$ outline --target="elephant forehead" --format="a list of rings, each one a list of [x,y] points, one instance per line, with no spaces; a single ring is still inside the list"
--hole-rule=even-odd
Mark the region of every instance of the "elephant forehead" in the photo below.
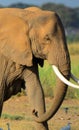
[[[47,34],[53,34],[53,33],[55,30],[56,25],[56,21],[50,20],[48,22],[47,21],[45,25],[44,23],[44,25],[39,27],[39,33],[41,36],[45,36]]]

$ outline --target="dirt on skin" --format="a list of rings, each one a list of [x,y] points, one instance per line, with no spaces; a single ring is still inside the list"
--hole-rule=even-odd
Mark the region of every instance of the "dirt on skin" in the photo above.
[[[26,96],[21,96],[19,97],[13,97],[9,99],[9,100],[4,103],[4,105],[2,115],[3,115],[1,119],[0,120],[0,128],[3,128],[3,130],[8,130],[7,125],[5,124],[9,123],[10,125],[10,129],[13,130],[35,130],[34,125],[33,119],[32,119],[30,110],[30,106],[28,101],[28,97]],[[71,130],[79,130],[79,100],[74,99],[70,99],[68,100],[64,100],[64,101],[61,107],[54,117],[49,121],[48,122],[49,126],[49,130],[60,130],[64,125],[65,127],[68,123],[72,123],[70,124],[71,126]],[[50,98],[46,98],[46,104],[47,110],[51,107],[52,101],[52,99]],[[20,118],[21,117],[23,118]]]

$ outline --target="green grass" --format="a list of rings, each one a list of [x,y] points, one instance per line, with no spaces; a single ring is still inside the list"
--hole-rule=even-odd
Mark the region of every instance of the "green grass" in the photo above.
[[[43,68],[39,68],[40,78],[42,84],[45,94],[45,96],[51,96],[52,98],[53,94],[53,89],[55,85],[56,81],[55,75],[53,71],[51,66],[45,61],[44,67]]]
[[[45,61],[44,67],[42,68],[39,67],[40,77],[42,85],[44,90],[45,96],[49,96],[52,97],[53,95],[53,90],[55,86],[56,82],[56,77],[53,71],[52,70],[51,66]],[[79,43],[72,43],[74,44],[69,44],[68,46],[70,54],[71,62],[71,70],[73,73],[74,74],[78,77],[79,77]],[[79,98],[79,90],[78,89],[74,89],[69,87],[67,95],[67,98]]]
[[[72,43],[74,44],[69,44],[68,48],[69,48],[70,55],[71,61],[71,72],[77,77],[79,77],[79,43]],[[73,98],[79,98],[79,89],[77,89],[69,88],[67,95],[68,97]]]
[[[24,116],[16,115],[3,114],[2,115],[3,120],[4,119],[17,120],[22,120],[26,118]]]

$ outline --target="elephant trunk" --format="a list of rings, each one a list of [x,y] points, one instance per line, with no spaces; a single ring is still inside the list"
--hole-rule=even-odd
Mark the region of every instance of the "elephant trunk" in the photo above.
[[[49,64],[54,65],[56,65],[61,73],[67,80],[67,82],[70,78],[70,69],[71,71],[70,63],[70,59],[68,50],[66,42],[65,34],[64,29],[60,20],[58,16],[57,18],[58,19],[57,22],[57,29],[58,31],[56,36],[55,34],[53,38],[52,39],[52,43],[51,43],[52,45],[47,56],[47,61],[48,59]],[[68,88],[66,84],[62,82],[59,78],[57,78],[56,87],[55,93],[54,96],[52,105],[48,112],[45,113],[39,117],[38,118],[36,114],[36,118],[34,115],[35,118],[35,121],[40,122],[42,122],[47,121],[53,117],[61,105],[63,101],[67,91],[67,87]],[[34,114],[35,116],[35,113]]]
[[[67,87],[68,88],[66,84],[64,84],[58,77],[57,80],[56,88],[53,100],[53,104],[48,112],[44,113],[41,117],[35,117],[34,115],[35,121],[40,122],[48,121],[48,120],[52,118],[57,111],[61,105],[63,101],[67,91]],[[68,63],[66,64],[61,67],[63,69],[59,69],[61,70],[61,72],[65,78],[69,80],[70,76],[70,63]]]

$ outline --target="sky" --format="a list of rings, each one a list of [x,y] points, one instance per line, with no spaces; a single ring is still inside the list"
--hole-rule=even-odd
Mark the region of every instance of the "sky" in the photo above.
[[[78,7],[79,7],[79,0],[0,0],[0,4],[5,6],[8,5],[9,5],[13,3],[22,2],[24,3],[38,5],[42,5],[44,3],[50,2],[59,3],[57,4],[61,3],[65,5],[73,8]]]

